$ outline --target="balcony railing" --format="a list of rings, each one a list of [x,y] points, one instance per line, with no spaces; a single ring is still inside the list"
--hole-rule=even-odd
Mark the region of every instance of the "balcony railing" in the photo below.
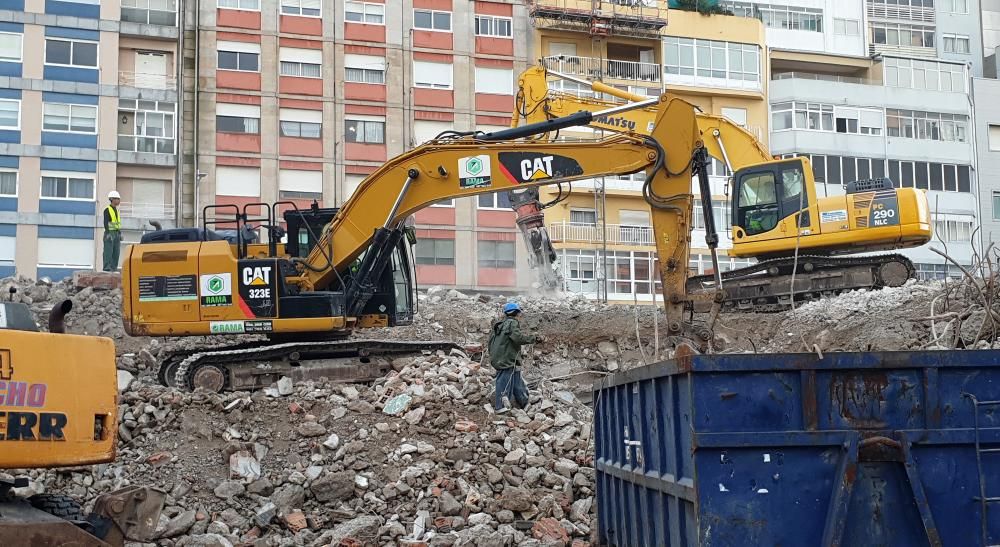
[[[176,26],[177,22],[177,17],[176,10],[163,10],[134,7],[130,7],[123,5],[121,8],[121,20],[127,22],[166,26]]]
[[[551,240],[556,242],[604,243],[605,237],[608,245],[631,245],[652,246],[654,242],[652,228],[647,226],[633,226],[614,224],[600,225],[564,222],[548,225],[548,232]],[[602,229],[605,233],[602,238]]]
[[[145,220],[156,219],[173,219],[175,214],[175,209],[174,205],[168,204],[140,203],[122,202],[118,207],[120,215],[124,218],[136,218]]]
[[[800,72],[782,72],[772,74],[772,81],[794,79],[813,80],[867,85],[882,85],[882,81],[858,77]]]
[[[119,71],[119,85],[140,88],[171,90],[176,90],[177,86],[176,77],[172,75],[157,74],[126,71]]]
[[[118,150],[121,151],[166,154],[173,154],[175,147],[175,139],[163,137],[154,137],[131,135],[118,135]]]
[[[656,83],[660,82],[662,67],[657,63],[651,63],[609,59],[602,59],[590,57],[566,56],[550,56],[544,59],[546,65],[549,69],[572,75],[582,76],[592,79],[605,79],[605,78]]]

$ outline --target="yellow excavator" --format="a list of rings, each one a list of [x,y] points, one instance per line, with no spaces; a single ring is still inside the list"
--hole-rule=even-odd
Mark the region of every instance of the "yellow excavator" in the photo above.
[[[0,302],[0,469],[9,472],[32,468],[59,468],[113,462],[116,454],[118,395],[114,345],[111,339],[64,334],[63,317],[72,309],[72,301],[66,300],[53,308],[49,317],[49,332],[40,332],[27,305],[13,302]],[[0,546],[66,545],[104,547],[124,545],[126,539],[145,542],[155,531],[166,495],[161,491],[146,487],[129,487],[97,497],[90,515],[85,515],[76,499],[63,495],[48,493],[22,498],[15,495],[15,489],[29,486],[25,477],[0,478]]]
[[[900,254],[855,255],[877,251],[902,249],[926,244],[931,238],[929,209],[925,192],[911,188],[894,188],[892,180],[881,178],[847,183],[845,196],[818,197],[810,170],[786,172],[773,169],[772,156],[754,135],[721,117],[698,112],[694,113],[698,130],[712,156],[723,163],[732,174],[731,221],[732,247],[727,253],[732,256],[757,259],[754,265],[721,273],[725,294],[724,311],[776,311],[790,307],[793,302],[858,289],[901,285],[916,274],[910,259]],[[603,113],[622,103],[591,97],[583,97],[550,88],[549,78],[572,82],[590,91],[634,103],[648,99],[600,82],[593,82],[536,66],[528,69],[519,76],[512,126],[535,123],[582,111],[598,112],[588,126],[609,131],[645,135],[652,134],[657,114],[656,108],[633,109],[608,115]],[[527,233],[541,228],[541,210],[550,204],[539,204],[537,190],[515,196],[516,207],[536,213],[524,216],[531,225],[521,227]],[[695,292],[716,285],[714,274],[688,278],[688,291]],[[535,251],[554,260],[555,252],[549,245]],[[547,238],[537,236],[532,241],[547,243]]]
[[[723,118],[700,115],[692,104],[669,94],[593,112],[584,111],[490,133],[447,131],[435,139],[388,161],[365,179],[340,209],[299,209],[287,203],[205,207],[200,227],[153,231],[127,250],[123,268],[123,323],[129,335],[182,336],[265,334],[271,341],[174,354],[161,363],[160,380],[166,384],[189,389],[252,389],[266,386],[283,376],[363,377],[375,356],[444,346],[440,343],[345,339],[353,329],[411,322],[416,300],[412,257],[413,231],[406,221],[415,212],[440,200],[497,192],[521,192],[534,187],[646,171],[643,194],[650,207],[670,337],[707,350],[715,314],[705,323],[695,323],[687,313],[698,301],[720,307],[726,299],[718,272],[713,290],[688,294],[688,260],[693,207],[692,176],[698,180],[707,227],[706,241],[714,256],[719,236],[714,231],[708,173],[709,156],[761,154],[742,150],[751,139],[724,153],[726,135],[745,135],[744,131]],[[740,217],[756,223],[768,222],[781,233],[818,234],[830,223],[818,205],[807,158],[750,163],[735,177],[736,193],[753,199],[741,204]],[[588,125],[596,119],[648,108],[656,110],[650,134],[624,133],[582,142],[553,142],[542,137],[565,128]],[[929,237],[929,222],[911,207],[901,207],[885,238]],[[255,223],[269,234],[267,243],[251,244],[243,234]],[[224,237],[211,228],[224,221],[235,225],[235,239]],[[703,135],[710,118],[723,138]],[[384,371],[368,369],[372,377]]]

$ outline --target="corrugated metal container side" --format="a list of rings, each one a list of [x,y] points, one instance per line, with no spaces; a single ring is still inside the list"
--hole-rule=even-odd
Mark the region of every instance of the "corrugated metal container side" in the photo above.
[[[1000,351],[830,353],[820,360],[816,354],[734,355],[693,356],[619,373],[594,386],[598,528],[600,544],[618,546],[950,546],[967,547],[1000,544]]]

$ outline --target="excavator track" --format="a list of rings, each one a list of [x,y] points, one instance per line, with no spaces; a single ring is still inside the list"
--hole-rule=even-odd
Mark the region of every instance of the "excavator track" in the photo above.
[[[158,379],[163,385],[189,390],[202,388],[217,392],[262,389],[286,375],[294,380],[324,377],[337,381],[361,382],[372,381],[390,372],[385,360],[372,359],[376,357],[396,357],[428,351],[462,349],[460,345],[445,341],[337,340],[278,343],[247,343],[211,349],[204,351],[191,350],[175,353],[163,360],[158,371]]]
[[[907,257],[898,254],[841,257],[802,255],[798,257],[794,277],[794,302],[803,302],[854,290],[901,286],[915,276],[915,267]],[[722,312],[746,312],[767,313],[783,311],[792,308],[792,272],[797,260],[792,257],[780,257],[761,261],[751,266],[721,273],[726,295],[722,308]],[[714,276],[710,275],[692,276],[688,281],[688,289],[690,293],[702,292],[714,288]]]

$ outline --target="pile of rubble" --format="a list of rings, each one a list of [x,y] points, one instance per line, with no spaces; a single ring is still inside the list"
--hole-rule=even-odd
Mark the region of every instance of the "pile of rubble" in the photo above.
[[[254,393],[183,393],[152,384],[152,376],[142,375],[125,387],[121,397],[120,449],[117,463],[72,470],[31,472],[30,492],[59,491],[84,500],[125,485],[151,484],[170,492],[156,538],[159,545],[193,546],[264,545],[571,545],[586,545],[594,525],[591,411],[568,392],[544,381],[535,390],[528,410],[494,414],[490,405],[491,371],[457,350],[395,360],[393,373],[371,386],[281,381],[271,389]]]

